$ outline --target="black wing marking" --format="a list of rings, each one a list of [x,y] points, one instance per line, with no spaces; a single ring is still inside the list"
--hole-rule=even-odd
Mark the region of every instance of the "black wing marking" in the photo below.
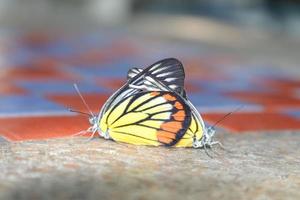
[[[131,68],[128,72],[127,76],[127,80],[134,78],[134,77],[143,71],[143,69],[139,68]]]
[[[140,74],[144,73],[144,76],[150,76],[155,79],[166,85],[180,94],[184,94],[184,84],[185,74],[184,69],[182,63],[178,60],[174,58],[169,58],[162,60],[155,63],[145,69],[135,68],[130,69],[128,72],[127,79],[131,79],[135,77]],[[143,84],[148,91],[159,91],[160,89],[147,80],[145,80],[141,83],[139,84]]]
[[[163,144],[167,146],[171,146],[174,145],[183,137],[190,125],[192,118],[190,107],[186,105],[184,101],[181,96],[180,96],[175,93],[171,93],[167,91],[160,91],[158,95],[150,98],[138,105],[129,111],[128,112],[128,107],[137,99],[144,95],[146,95],[150,93],[148,92],[143,92],[139,93],[132,97],[128,103],[128,105],[121,115],[113,122],[111,123],[113,124],[126,114],[130,112],[136,112],[135,110],[141,107],[151,101],[164,95],[165,94],[171,94],[174,98],[175,96],[175,100],[169,101],[165,101],[167,102],[157,104],[153,106],[154,107],[158,106],[162,104],[174,104],[178,101],[183,107],[179,109],[173,106],[174,107],[170,110],[164,110],[156,112],[149,113],[148,117],[135,122],[115,127],[115,128],[119,128],[127,126],[133,126],[131,125],[142,126],[154,129],[158,131],[162,131],[169,132],[175,134],[175,138],[174,138],[169,142],[158,141]],[[142,124],[144,122],[148,120],[152,120],[166,122],[176,121],[181,123],[182,128],[179,129],[174,132],[174,131],[169,130],[165,130],[151,126],[146,125]],[[174,119],[173,117],[170,117],[170,119],[153,119],[152,117],[157,114],[166,112],[170,112],[175,113],[180,110],[184,110],[185,116],[185,118],[181,120]],[[115,132],[117,132],[121,134],[125,134],[130,135],[134,137],[140,137],[144,139],[149,140],[149,138],[135,135],[135,134],[113,130]],[[109,116],[118,105],[125,101],[131,97],[128,97],[123,99],[112,109],[108,115],[106,120],[108,120]],[[147,110],[151,108],[150,106],[146,109],[138,112],[147,112]],[[145,133],[145,137],[146,136],[147,133]]]
[[[127,82],[112,95],[105,103],[101,109],[98,118],[100,119],[107,110],[112,106],[116,104],[124,98],[140,92],[144,90],[149,91],[158,91],[162,90],[155,85],[145,79],[145,77],[150,76],[167,86],[181,95],[185,94],[184,89],[184,81],[185,75],[182,63],[178,60],[174,58],[168,58],[157,62],[144,69],[134,68],[128,72],[127,78],[128,78]],[[134,85],[136,88],[129,87]]]
[[[183,89],[181,94],[177,92],[171,88],[167,85],[166,85],[159,81],[149,76],[147,76],[144,78],[152,84],[150,85],[153,85],[160,89],[162,91],[174,92],[175,93],[179,95],[189,107],[197,120],[200,121],[202,127],[204,128],[205,126],[204,122],[201,116],[195,107],[189,100],[186,95],[185,90],[184,91]]]
[[[177,91],[178,88],[184,88],[184,84],[185,74],[184,69],[182,63],[178,60],[174,58],[169,58],[157,62],[148,68],[148,72],[146,72],[146,75],[149,75],[158,80],[167,85],[172,89]]]

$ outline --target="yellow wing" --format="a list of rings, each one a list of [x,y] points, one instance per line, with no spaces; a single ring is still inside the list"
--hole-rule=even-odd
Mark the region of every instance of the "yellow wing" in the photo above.
[[[192,120],[190,126],[184,135],[175,145],[175,147],[192,147],[193,145],[194,140],[200,141],[201,140],[203,135],[203,131],[204,127],[202,127],[201,123],[193,116],[192,115]]]
[[[158,92],[143,92],[127,97],[109,109],[100,120],[100,129],[103,133],[107,132],[113,140],[137,145],[151,145],[155,146],[164,145],[171,146],[176,144],[187,132],[192,120],[191,111],[189,107],[184,102],[181,97],[171,92],[160,91]]]

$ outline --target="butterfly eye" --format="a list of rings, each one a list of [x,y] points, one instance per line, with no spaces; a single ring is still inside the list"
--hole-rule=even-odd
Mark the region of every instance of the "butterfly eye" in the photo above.
[[[95,117],[90,117],[89,119],[89,123],[92,125],[94,125],[96,122],[97,118]]]
[[[212,137],[215,133],[215,128],[213,127],[208,127],[207,130],[207,134]]]
[[[89,118],[89,123],[92,124],[93,124],[93,118]]]

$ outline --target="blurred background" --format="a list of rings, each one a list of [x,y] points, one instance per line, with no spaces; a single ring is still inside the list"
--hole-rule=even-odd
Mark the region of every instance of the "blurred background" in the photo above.
[[[212,199],[257,199],[285,199],[290,195],[290,199],[299,199],[299,151],[294,150],[299,149],[300,107],[300,0],[110,0],[0,0],[0,172],[0,199],[49,199],[48,194],[56,194],[55,199],[102,199],[147,199],[160,196],[164,199],[197,199],[204,197]],[[218,124],[216,138],[230,151],[220,151],[220,156],[210,160],[202,150],[188,149],[147,148],[121,144],[100,139],[89,142],[74,140],[70,137],[90,126],[86,116],[69,112],[68,108],[85,112],[86,108],[74,90],[72,83],[76,82],[92,111],[97,114],[107,98],[125,82],[128,69],[132,67],[144,67],[166,57],[175,57],[184,63],[186,75],[185,88],[190,99],[208,125],[214,124],[225,116],[243,105],[243,108]],[[50,138],[64,138],[59,140],[44,140]],[[296,135],[289,134],[292,129]]]
[[[52,113],[71,114],[65,109],[73,103],[75,108],[84,109],[81,102],[74,103],[75,99],[70,100],[59,95],[75,94],[71,84],[77,82],[82,85],[82,92],[90,95],[103,94],[108,95],[121,86],[130,67],[138,66],[145,67],[163,58],[174,57],[182,61],[186,71],[186,89],[191,95],[191,99],[202,112],[228,112],[234,110],[239,103],[247,103],[247,110],[252,112],[276,109],[284,104],[289,108],[294,105],[300,105],[299,96],[299,84],[300,20],[300,0],[294,0],[192,0],[188,1],[178,0],[124,0],[120,1],[114,0],[0,0],[0,79],[3,83],[0,88],[1,102],[0,113],[3,117],[8,115],[16,116],[37,113]],[[93,110],[98,111],[106,97],[97,96],[92,103]],[[35,108],[31,107],[32,102],[37,102]],[[253,124],[249,129],[258,130]],[[61,105],[53,104],[52,100]],[[45,106],[40,102],[45,101]]]
[[[298,60],[300,29],[300,0],[213,0],[209,1],[201,0],[184,1],[180,0],[164,0],[160,1],[154,0],[124,0],[120,1],[114,0],[0,0],[0,29],[2,33],[6,30],[36,30],[47,33],[62,31],[89,32],[102,29],[118,29],[114,32],[134,34],[150,37],[158,37],[164,40],[183,40],[187,42],[206,44],[218,51],[237,54],[249,60],[257,59],[281,65],[288,64],[294,66],[298,64]]]
[[[299,17],[300,4],[299,0],[226,0],[210,0],[212,1],[198,0],[185,1],[183,0],[164,0],[160,1],[156,0],[125,0],[121,1],[113,0],[25,0],[0,0],[0,19],[1,25],[42,26],[53,24],[64,26],[82,26],[85,24],[104,24],[109,26],[118,24],[131,23],[142,15],[146,14],[153,15],[158,15],[165,14],[175,16],[192,16],[196,19],[205,18],[210,18],[224,23],[233,24],[237,24],[254,28],[260,28],[281,33],[288,33],[292,35],[299,35]]]

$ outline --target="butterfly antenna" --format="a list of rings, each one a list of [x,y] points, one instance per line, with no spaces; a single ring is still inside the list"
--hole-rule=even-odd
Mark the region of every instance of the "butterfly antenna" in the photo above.
[[[80,92],[78,87],[76,83],[73,84],[73,85],[77,93],[80,97],[85,106],[86,107],[90,114],[90,116],[93,116],[94,118],[94,115],[91,110],[90,108],[84,99],[81,93]]]
[[[228,113],[221,118],[213,124],[214,125],[210,127],[213,128],[222,121],[224,120],[229,116],[234,113],[238,111],[244,107],[244,105],[241,105],[234,110]]]
[[[71,112],[83,114],[88,116],[91,117],[91,114],[84,112],[76,110],[70,109],[72,108],[68,108],[69,111]]]

